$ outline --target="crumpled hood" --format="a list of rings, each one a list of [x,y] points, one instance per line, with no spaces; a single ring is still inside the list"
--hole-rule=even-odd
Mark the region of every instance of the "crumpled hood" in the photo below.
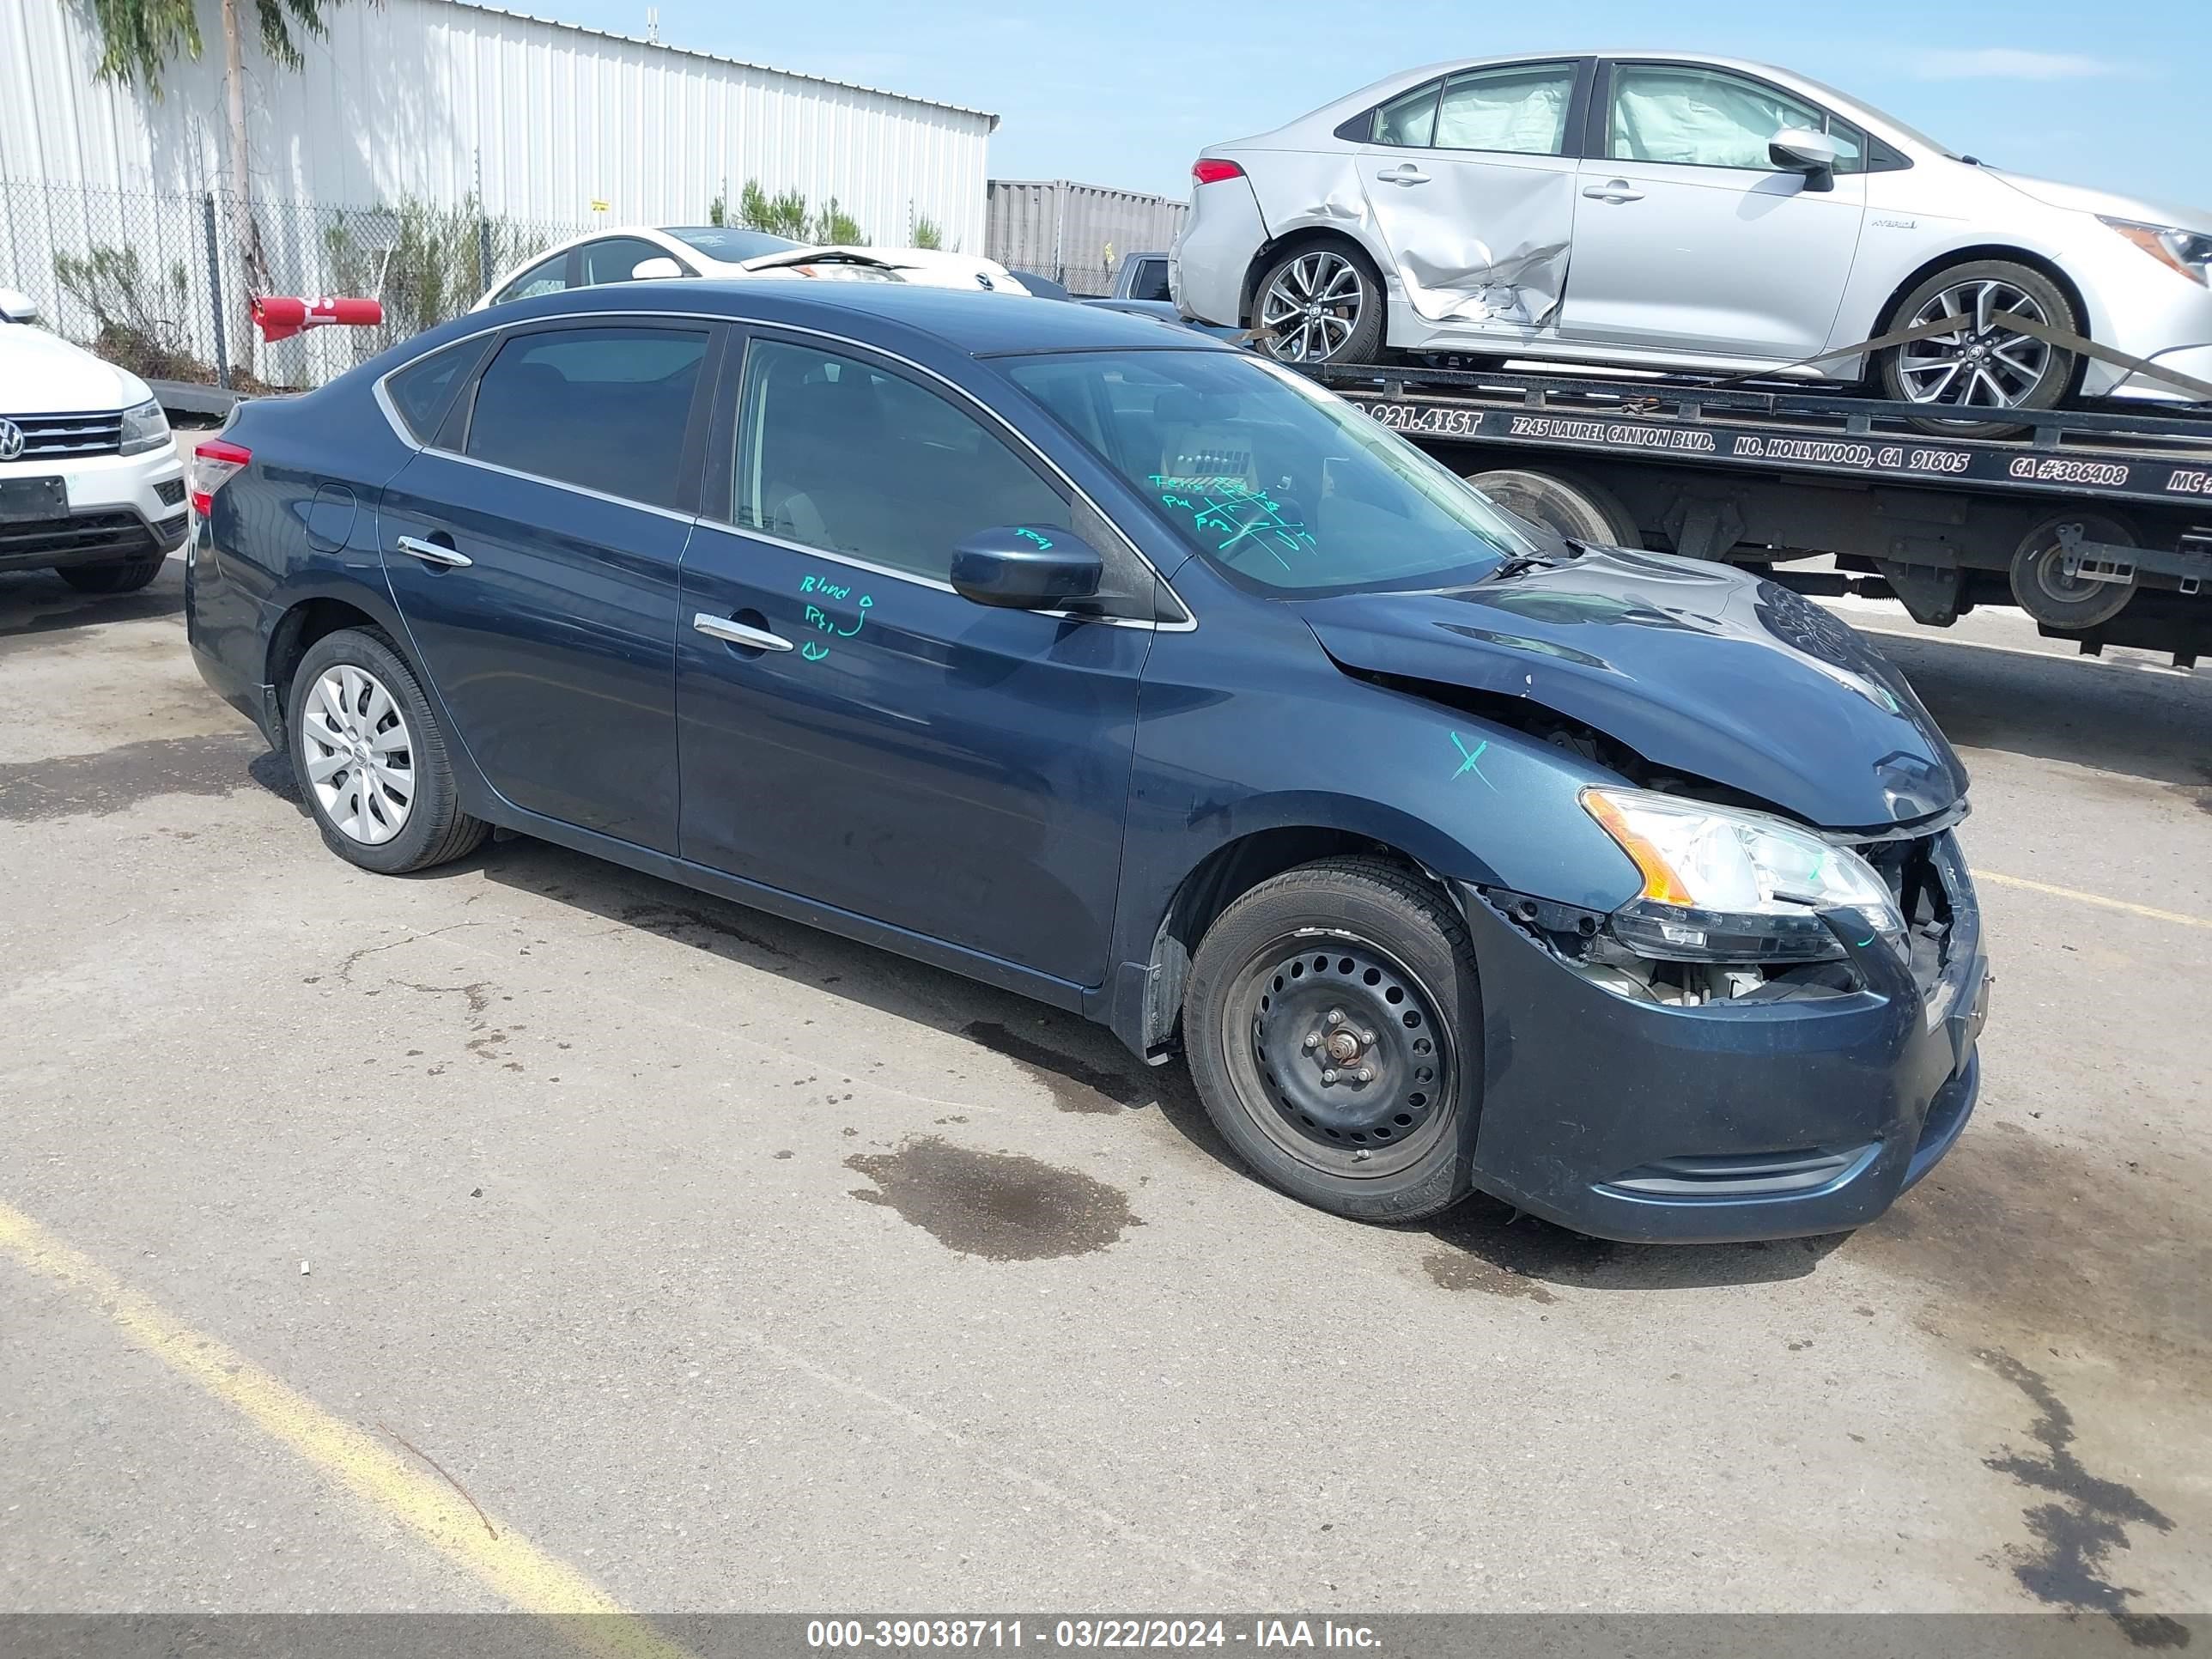
[[[1370,592],[1295,602],[1330,657],[1348,667],[1527,699],[1621,742],[1658,766],[1739,790],[1823,829],[1877,829],[1924,817],[1954,805],[1968,787],[1966,769],[1901,675],[1850,629],[1791,590],[1724,567],[1619,550],[1592,549],[1571,562],[1460,589],[1425,592]]]
[[[144,382],[134,374],[110,364],[61,337],[33,325],[0,323],[0,415],[118,411],[145,401],[151,395]]]
[[[2045,205],[2141,222],[2197,230],[2212,230],[2212,214],[2204,209],[2129,196],[1984,166],[1980,170]]]

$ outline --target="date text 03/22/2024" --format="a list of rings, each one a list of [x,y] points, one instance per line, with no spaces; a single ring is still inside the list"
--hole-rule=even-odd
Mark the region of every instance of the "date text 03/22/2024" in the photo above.
[[[819,1650],[928,1649],[1167,1650],[1242,1647],[1262,1650],[1375,1650],[1380,1639],[1370,1626],[1299,1618],[1253,1618],[1232,1623],[1221,1618],[1063,1618],[1049,1622],[1014,1618],[857,1619],[809,1620],[806,1631],[807,1647]]]

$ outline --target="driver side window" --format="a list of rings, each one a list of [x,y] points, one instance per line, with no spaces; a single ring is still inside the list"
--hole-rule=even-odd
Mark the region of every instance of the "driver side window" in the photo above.
[[[1840,123],[1832,123],[1826,112],[1757,81],[1698,65],[1616,64],[1613,70],[1607,153],[1611,159],[1772,172],[1769,147],[1774,134],[1784,127],[1831,132],[1843,148],[1837,172],[1857,172],[1864,164],[1855,131]]]

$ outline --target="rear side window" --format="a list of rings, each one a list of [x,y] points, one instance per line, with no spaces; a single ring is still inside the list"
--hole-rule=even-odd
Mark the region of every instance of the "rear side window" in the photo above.
[[[1444,85],[1437,116],[1434,144],[1437,148],[1547,155],[1562,154],[1575,77],[1575,65],[1565,63],[1504,67],[1455,76]]]
[[[510,337],[478,380],[465,451],[471,458],[664,508],[679,505],[684,438],[708,337],[704,331],[600,326],[537,331]]]
[[[1139,262],[1133,276],[1131,297],[1140,301],[1153,301],[1170,300],[1166,258],[1146,258]]]
[[[949,579],[953,547],[979,530],[1005,526],[1069,526],[1069,507],[1060,494],[976,417],[932,390],[872,364],[808,346],[757,339],[749,348],[736,458],[734,521],[738,526],[939,581]]]
[[[564,291],[568,286],[566,273],[568,254],[565,252],[553,256],[526,270],[496,295],[493,303],[505,303],[546,294]]]
[[[487,343],[482,337],[459,342],[432,353],[392,373],[384,382],[386,395],[405,428],[418,442],[429,444],[455,389],[483,356]]]

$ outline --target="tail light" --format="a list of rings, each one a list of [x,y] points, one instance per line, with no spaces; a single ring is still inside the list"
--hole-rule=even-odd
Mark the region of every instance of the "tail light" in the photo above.
[[[252,452],[245,447],[222,439],[212,439],[197,445],[189,472],[188,494],[192,512],[203,520],[210,514],[213,494],[252,460]]]
[[[1218,158],[1201,157],[1193,165],[1192,176],[1196,183],[1201,185],[1224,181],[1245,176],[1244,169],[1237,161]]]

